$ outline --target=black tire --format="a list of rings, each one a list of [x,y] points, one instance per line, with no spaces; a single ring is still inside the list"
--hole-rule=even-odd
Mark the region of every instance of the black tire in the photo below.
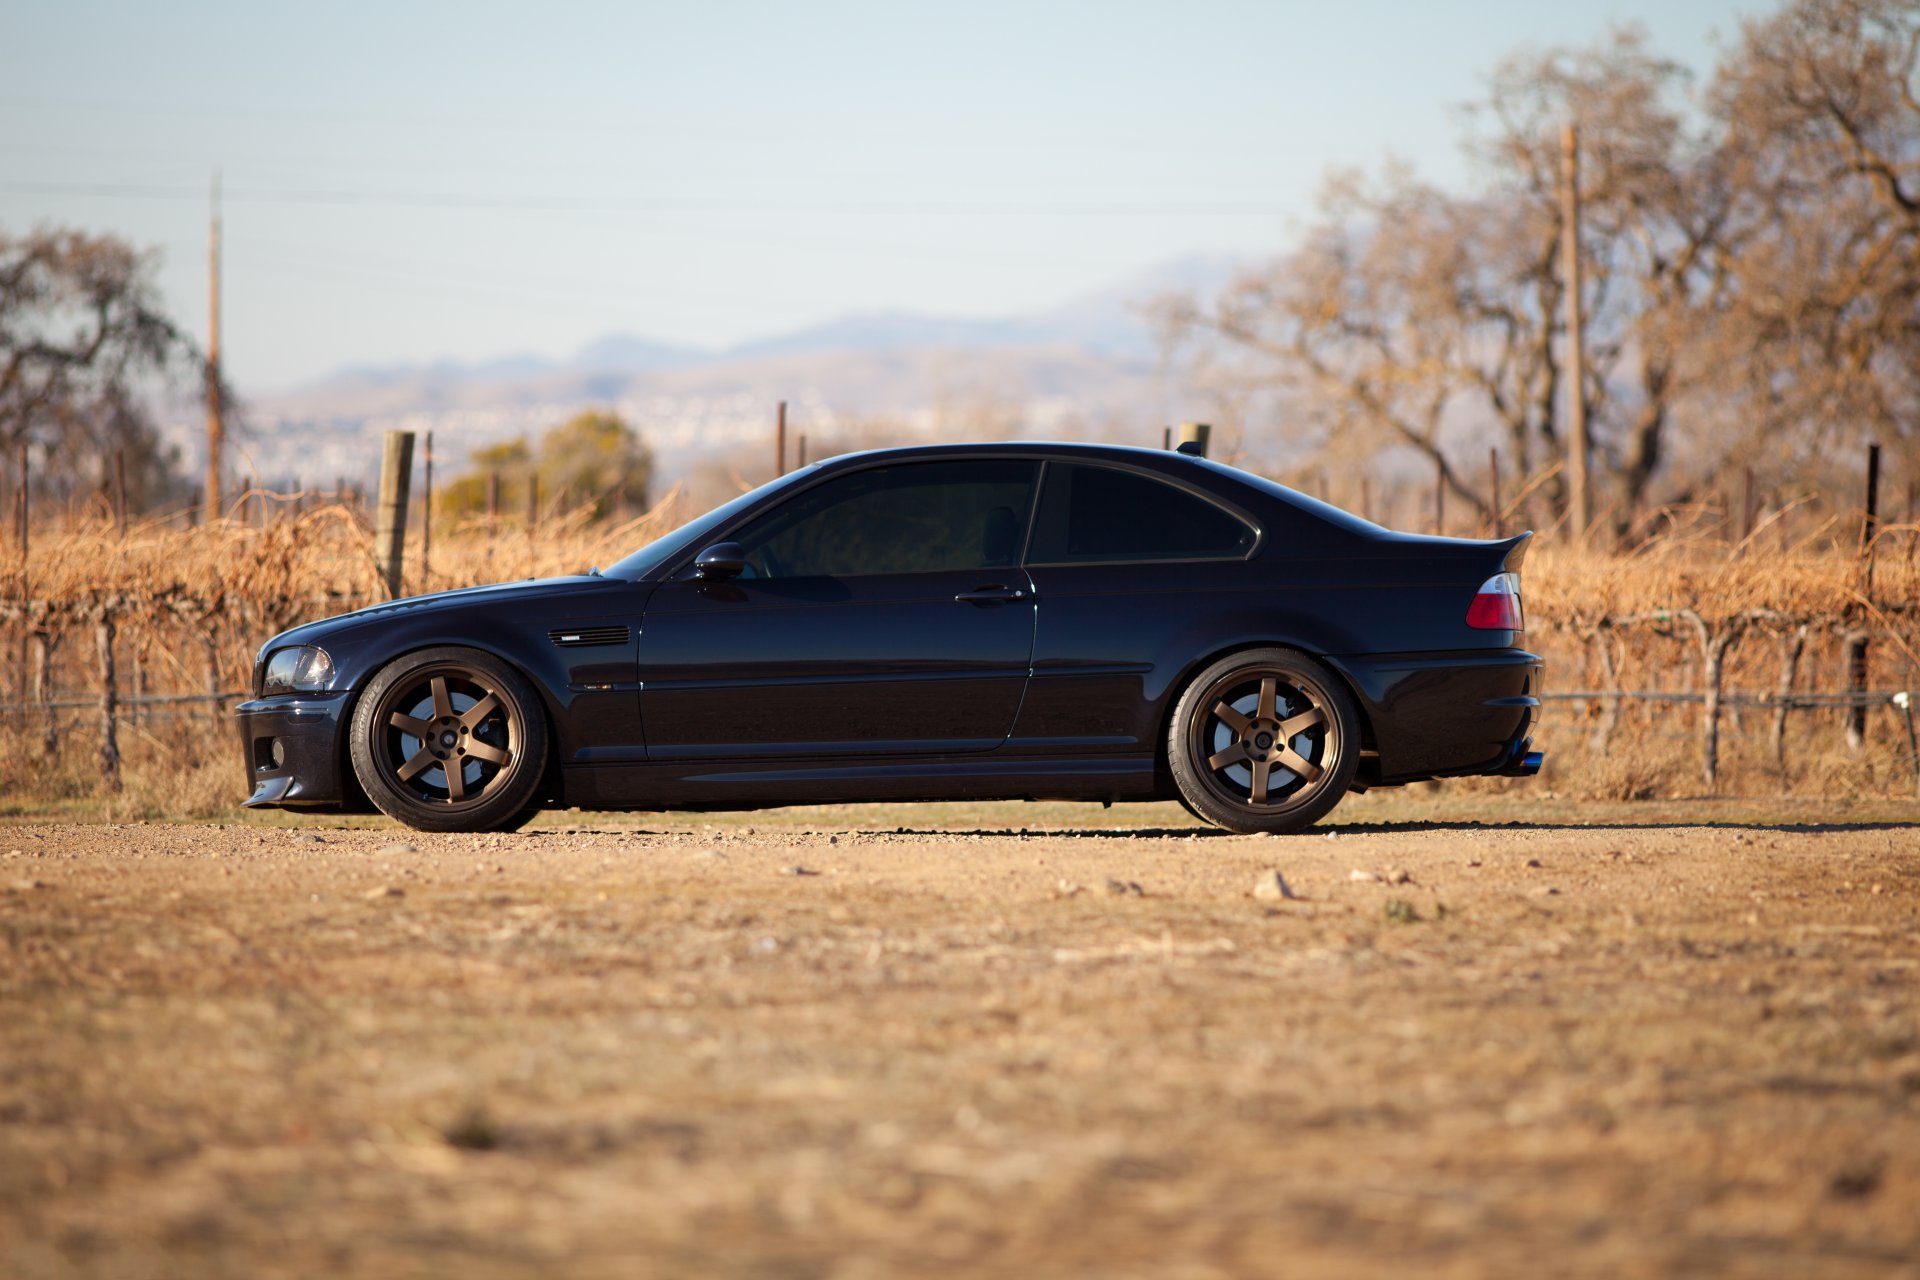
[[[1345,684],[1322,664],[1292,649],[1264,648],[1233,653],[1200,671],[1178,700],[1169,728],[1169,763],[1182,799],[1191,811],[1217,825],[1236,832],[1281,834],[1302,830],[1326,815],[1346,793],[1356,771],[1361,747],[1358,715]]]
[[[437,832],[471,832],[510,829],[525,823],[546,768],[548,732],[542,704],[524,677],[503,661],[479,650],[442,646],[405,655],[379,671],[362,694],[352,720],[350,750],[355,774],[368,797],[382,812],[417,830]]]

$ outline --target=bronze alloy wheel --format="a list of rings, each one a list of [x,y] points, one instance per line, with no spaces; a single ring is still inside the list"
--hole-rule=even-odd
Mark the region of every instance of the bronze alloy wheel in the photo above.
[[[1281,833],[1302,829],[1326,814],[1345,793],[1357,767],[1359,752],[1358,717],[1345,685],[1322,664],[1296,651],[1274,648],[1234,653],[1208,667],[1191,683],[1177,704],[1169,735],[1169,761],[1187,807],[1209,821],[1234,831]]]
[[[380,671],[360,699],[352,725],[352,757],[356,776],[379,809],[416,829],[436,831],[480,831],[512,826],[528,811],[546,762],[546,724],[540,704],[527,683],[513,668],[484,652],[461,648],[436,648],[405,656]]]

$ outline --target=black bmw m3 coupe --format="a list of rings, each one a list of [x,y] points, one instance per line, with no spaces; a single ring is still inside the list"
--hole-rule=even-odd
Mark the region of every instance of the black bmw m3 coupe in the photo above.
[[[744,495],[596,572],[407,598],[293,628],[262,647],[239,721],[254,806],[335,810],[374,807],[422,831],[472,831],[516,827],[543,806],[690,811],[852,801],[1040,798],[1097,801],[1178,799],[1200,818],[1237,832],[1293,832],[1320,819],[1348,792],[1446,776],[1535,773],[1541,756],[1529,748],[1543,664],[1524,649],[1519,574],[1530,534],[1486,542],[1395,533],[1260,477],[1182,452],[1045,443],[916,447],[854,454],[815,464]]]

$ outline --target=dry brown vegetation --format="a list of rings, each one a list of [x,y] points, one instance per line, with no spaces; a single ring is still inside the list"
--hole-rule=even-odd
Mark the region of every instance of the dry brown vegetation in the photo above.
[[[229,726],[205,701],[152,704],[142,699],[230,695],[246,689],[257,645],[284,628],[384,599],[370,532],[361,513],[332,506],[259,525],[232,520],[190,529],[156,521],[119,536],[110,522],[83,520],[35,529],[24,564],[15,554],[0,611],[10,710],[0,731],[0,795],[12,813],[76,803],[130,816],[208,816],[230,810],[242,797]],[[437,531],[430,565],[424,563],[416,540],[406,571],[408,593],[580,571],[613,559],[665,531],[678,504],[671,494],[661,506],[633,520],[592,524],[584,512],[548,520],[535,531],[474,520]],[[119,707],[110,744],[100,708],[103,635],[111,642]]]
[[[1916,786],[1911,710],[1887,701],[1887,691],[1915,689],[1920,639],[1920,571],[1910,527],[1884,529],[1870,564],[1848,547],[1807,535],[1785,544],[1768,534],[1745,546],[1681,537],[1658,538],[1630,554],[1586,552],[1544,540],[1527,562],[1528,643],[1548,657],[1548,691],[1624,695],[1548,703],[1539,737],[1550,756],[1545,787],[1568,795],[1622,799],[1709,794],[1912,795]],[[240,784],[226,725],[200,704],[140,700],[242,691],[256,647],[278,629],[381,599],[370,534],[358,514],[334,506],[261,526],[232,522],[194,530],[151,524],[120,538],[109,523],[82,520],[36,531],[25,565],[15,555],[0,615],[8,703],[0,777],[7,809],[18,815],[74,805],[119,816],[211,816],[232,810]],[[416,538],[406,574],[409,592],[576,571],[610,560],[669,527],[682,513],[675,500],[622,525],[556,518],[535,530],[476,521],[435,533],[431,566],[423,566]],[[1870,698],[1857,744],[1848,741],[1843,706],[1779,706],[1781,698],[1818,702],[1847,688],[1849,644],[1868,639]],[[119,789],[103,759],[101,638],[110,623],[118,697],[115,748]],[[1718,666],[1723,704],[1715,716],[1702,703]],[[1711,720],[1714,778],[1702,767]]]

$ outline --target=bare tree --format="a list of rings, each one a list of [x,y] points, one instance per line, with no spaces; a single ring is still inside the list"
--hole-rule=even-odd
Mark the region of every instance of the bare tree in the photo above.
[[[1294,439],[1339,462],[1386,447],[1406,446],[1436,463],[1455,495],[1483,509],[1485,501],[1448,461],[1441,440],[1450,413],[1488,363],[1476,357],[1498,320],[1469,305],[1499,239],[1474,221],[1471,210],[1397,170],[1373,186],[1352,173],[1331,180],[1322,200],[1322,216],[1297,253],[1269,269],[1244,274],[1211,303],[1175,302],[1169,317],[1181,335],[1218,340],[1210,355],[1210,374],[1240,392],[1265,387],[1281,392]]]
[[[1580,393],[1585,397],[1615,530],[1624,533],[1670,454],[1670,433],[1676,414],[1699,415],[1711,369],[1693,340],[1701,310],[1714,306],[1734,202],[1715,138],[1688,128],[1683,108],[1689,77],[1683,66],[1652,53],[1638,28],[1622,28],[1595,50],[1512,56],[1497,68],[1483,113],[1495,122],[1493,135],[1475,145],[1493,189],[1535,211],[1535,221],[1556,240],[1561,233],[1562,127],[1577,128],[1581,171],[1581,244],[1586,356]],[[1543,331],[1559,319],[1559,273],[1542,242],[1528,277],[1546,310]],[[1536,434],[1556,458],[1562,449],[1554,410],[1563,402],[1558,393],[1537,406]],[[1535,335],[1546,366],[1558,333]],[[1533,461],[1525,451],[1516,451],[1522,467]]]
[[[128,483],[135,503],[156,499],[172,478],[177,461],[162,445],[143,401],[160,379],[203,371],[198,349],[160,309],[152,279],[153,260],[118,239],[69,230],[38,230],[17,238],[0,231],[0,446],[9,458],[23,442],[40,446],[46,458],[38,479],[57,493],[90,487],[104,479],[103,464],[116,449],[126,451]]]
[[[1722,67],[1711,95],[1743,224],[1739,252],[1728,257],[1716,338],[1725,394],[1737,404],[1759,443],[1763,460],[1782,470],[1819,474],[1823,459],[1867,435],[1903,448],[1909,466],[1920,460],[1920,105],[1915,84],[1920,8],[1893,0],[1797,0],[1775,15],[1746,23],[1740,45]]]
[[[1588,357],[1581,383],[1619,526],[1638,505],[1667,457],[1666,438],[1674,409],[1698,382],[1689,359],[1690,314],[1712,295],[1729,200],[1710,145],[1687,129],[1681,108],[1686,72],[1647,50],[1642,34],[1628,28],[1593,50],[1516,55],[1500,64],[1473,116],[1486,130],[1468,141],[1481,190],[1449,195],[1395,168],[1374,183],[1349,175],[1333,180],[1300,249],[1269,269],[1246,276],[1212,303],[1174,308],[1174,329],[1215,348],[1214,371],[1285,390],[1289,421],[1318,430],[1322,449],[1346,441],[1349,454],[1400,445],[1428,458],[1457,498],[1484,516],[1488,498],[1449,457],[1477,434],[1502,441],[1512,475],[1538,478],[1555,513],[1566,499],[1557,475],[1565,401],[1560,134],[1564,123],[1578,122],[1583,156],[1583,271]]]

